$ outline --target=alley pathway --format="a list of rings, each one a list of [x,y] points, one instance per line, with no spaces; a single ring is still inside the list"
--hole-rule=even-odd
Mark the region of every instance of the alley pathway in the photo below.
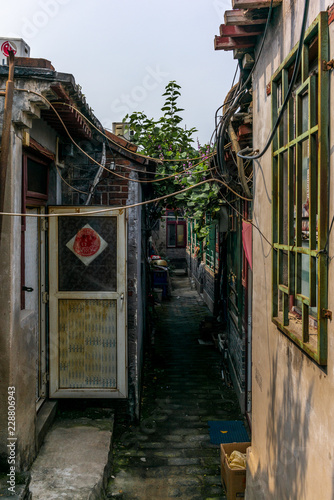
[[[221,354],[211,345],[200,345],[198,341],[200,337],[199,326],[202,319],[210,313],[197,292],[190,289],[189,279],[185,276],[173,278],[173,290],[171,298],[163,301],[161,306],[156,308],[156,320],[154,342],[145,367],[141,423],[137,426],[130,426],[126,422],[116,421],[114,440],[114,453],[113,474],[108,487],[108,497],[129,500],[162,500],[176,498],[187,500],[225,500],[224,492],[221,484],[219,447],[210,443],[209,430],[207,422],[211,420],[233,420],[242,418],[235,394],[231,388],[225,386],[221,377]]]

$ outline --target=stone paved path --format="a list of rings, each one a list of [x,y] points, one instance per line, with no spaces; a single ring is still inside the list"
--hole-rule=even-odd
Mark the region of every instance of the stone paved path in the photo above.
[[[200,322],[205,316],[210,314],[207,308],[195,291],[190,290],[188,277],[175,277],[173,281],[174,290],[170,299],[163,302],[161,307],[156,308],[157,322],[152,351],[145,368],[141,423],[137,426],[130,426],[124,422],[116,422],[114,437],[114,455],[113,474],[108,487],[108,497],[129,500],[162,500],[176,498],[187,500],[222,500],[226,498],[221,485],[219,447],[210,443],[207,420],[232,420],[242,418],[234,391],[223,384],[221,377],[221,356],[213,346],[202,345],[198,343]]]

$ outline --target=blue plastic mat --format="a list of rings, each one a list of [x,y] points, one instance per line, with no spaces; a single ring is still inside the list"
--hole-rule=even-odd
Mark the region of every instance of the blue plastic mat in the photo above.
[[[236,421],[208,421],[209,428],[210,438],[211,443],[218,445],[222,443],[241,442],[249,442],[249,437],[245,427],[243,421]]]

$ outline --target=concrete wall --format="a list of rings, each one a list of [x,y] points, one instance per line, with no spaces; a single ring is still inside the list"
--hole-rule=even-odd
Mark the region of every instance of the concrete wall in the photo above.
[[[166,244],[167,240],[167,220],[164,216],[163,218],[159,220],[152,232],[152,239],[156,249],[158,253],[161,257],[168,258],[172,263],[175,262],[175,267],[181,267],[182,261],[186,262],[186,248],[167,248]]]
[[[141,235],[141,207],[135,207],[128,210],[128,247],[127,251],[128,267],[128,352],[129,374],[129,406],[131,417],[139,418],[140,392],[140,388],[141,372],[143,356],[143,337],[144,331],[143,322],[142,299],[142,287],[141,264],[142,260]],[[133,204],[141,201],[141,190],[137,183],[129,182],[129,194],[127,204]],[[133,173],[130,177],[138,178],[137,174]]]
[[[203,297],[203,299],[212,313],[214,312],[216,302],[218,298],[215,295],[215,284],[216,274],[207,266],[202,261],[190,254],[189,250],[187,248],[186,255],[186,261],[188,269],[188,274],[193,283],[197,290]]]
[[[253,348],[252,399],[253,403],[252,426],[252,446],[248,455],[246,500],[332,500],[334,496],[334,425],[333,421],[334,407],[333,391],[334,387],[334,349],[333,324],[328,321],[328,367],[322,368],[309,358],[271,322],[271,309],[272,287],[271,271],[273,251],[257,231],[253,230],[253,285]],[[269,31],[262,55],[253,77],[254,121],[254,147],[262,150],[271,128],[271,97],[266,95],[266,86],[270,81],[271,76],[299,39],[304,1],[283,0],[282,7],[275,9],[275,19]],[[267,238],[271,240],[271,156],[270,149],[259,162],[254,162],[255,193],[253,219]],[[311,0],[308,23],[312,22],[321,10],[325,10],[332,2],[327,0]],[[334,310],[334,269],[332,261],[329,267],[328,309]],[[330,141],[330,193],[334,192],[333,160],[334,128],[331,116]],[[331,38],[330,60],[334,57],[333,36],[334,24],[329,26]],[[333,231],[330,236],[329,251],[333,255],[334,235]],[[334,211],[333,196],[331,195],[329,217],[331,221]],[[330,102],[333,102],[334,82],[330,77],[331,93]]]
[[[15,450],[17,470],[26,470],[33,460],[35,453],[35,423],[36,419],[35,398],[35,389],[36,385],[35,376],[37,354],[35,345],[36,333],[36,315],[31,311],[21,311],[20,304],[21,281],[20,276],[21,242],[21,217],[4,217],[0,249],[1,259],[0,288],[0,316],[1,320],[0,353],[0,446],[1,468],[7,469],[8,419],[7,409],[8,393],[8,387],[15,387],[16,411],[15,434],[17,438]],[[21,188],[22,150],[21,131],[12,127],[11,141],[12,145],[11,155],[7,172],[6,187],[5,212],[21,212]]]
[[[217,299],[215,292],[215,286],[217,273],[216,273],[207,266],[205,266],[203,277],[203,296],[206,303],[212,314],[214,312]]]
[[[36,311],[27,309],[21,310],[21,217],[5,217],[3,221],[3,231],[0,250],[1,258],[0,281],[0,316],[1,320],[0,345],[0,446],[1,468],[7,470],[8,438],[7,411],[8,387],[15,387],[16,409],[15,420],[15,437],[17,437],[15,453],[16,471],[28,469],[35,457],[36,447],[36,365],[38,358],[38,348],[37,341],[39,317]],[[55,152],[56,132],[39,118],[39,106],[31,107],[27,93],[15,94],[12,118],[11,151],[7,173],[6,186],[5,211],[20,213],[22,209],[22,150],[23,124],[35,140]],[[52,193],[52,201],[56,202],[57,180],[53,170],[49,180],[49,188]],[[24,84],[29,88],[37,89],[30,81]],[[45,90],[47,84],[42,83],[38,91]],[[0,113],[2,117],[4,100],[1,100]],[[0,86],[5,87],[5,81]]]

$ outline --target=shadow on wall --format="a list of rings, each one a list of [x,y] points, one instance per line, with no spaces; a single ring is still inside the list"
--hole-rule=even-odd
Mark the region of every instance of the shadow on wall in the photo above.
[[[279,355],[273,358],[270,387],[266,437],[268,463],[263,463],[259,465],[254,478],[250,493],[252,498],[270,500],[286,500],[306,498],[306,474],[308,463],[308,456],[307,452],[309,435],[310,414],[313,396],[313,382],[309,387],[306,393],[303,389],[302,368],[305,358],[300,352],[292,354],[292,347],[287,346],[287,374],[282,380],[282,370],[280,370]],[[297,362],[292,356],[300,356]],[[282,399],[277,397],[282,390]]]

